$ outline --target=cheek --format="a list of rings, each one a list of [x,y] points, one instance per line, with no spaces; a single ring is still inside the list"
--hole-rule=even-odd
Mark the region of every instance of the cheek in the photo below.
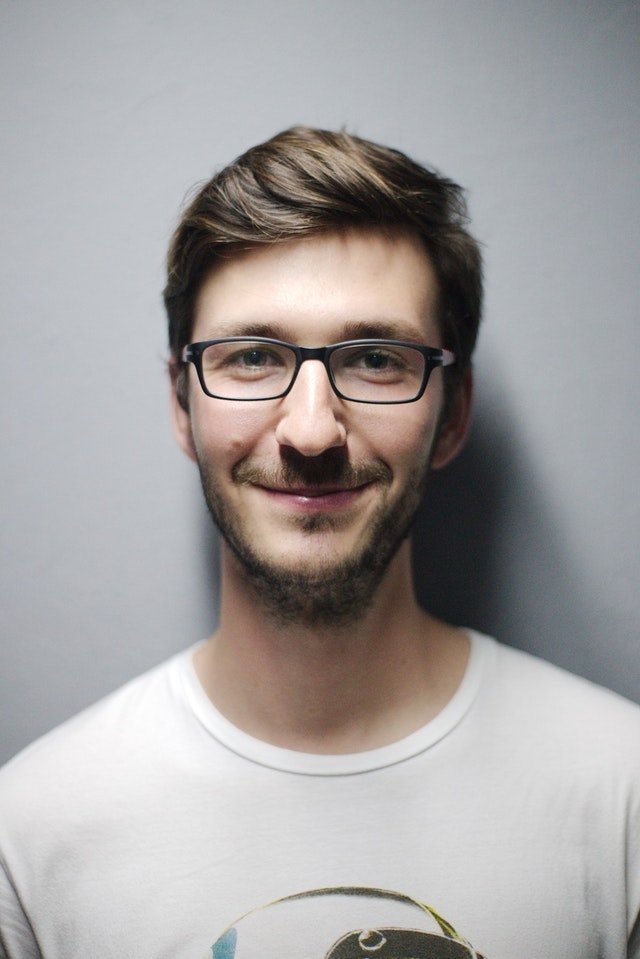
[[[435,433],[435,419],[429,408],[417,404],[410,411],[408,406],[388,407],[384,410],[384,417],[378,413],[377,418],[371,418],[368,428],[363,429],[363,436],[368,436],[370,448],[375,451],[376,455],[393,467],[400,468],[405,464],[412,465],[419,461],[426,461]]]
[[[203,456],[218,462],[233,463],[252,452],[265,441],[269,434],[268,418],[264,410],[259,409],[258,404],[247,404],[237,405],[231,402],[217,401],[210,398],[205,409],[199,403],[196,408],[192,408],[192,426],[194,443],[199,457]]]

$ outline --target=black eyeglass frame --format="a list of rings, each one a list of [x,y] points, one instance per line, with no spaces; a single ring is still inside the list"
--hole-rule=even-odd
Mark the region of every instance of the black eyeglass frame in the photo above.
[[[389,339],[368,339],[348,340],[322,347],[307,348],[273,338],[240,336],[219,338],[187,344],[184,348],[180,357],[183,363],[194,363],[202,391],[209,397],[236,402],[258,402],[282,398],[291,391],[299,373],[302,363],[308,360],[319,360],[325,367],[333,391],[340,399],[350,402],[378,405],[399,405],[418,401],[424,393],[432,371],[437,368],[450,366],[456,362],[456,355],[449,350],[424,346],[415,342]],[[417,394],[410,399],[402,400],[373,400],[357,399],[344,395],[337,386],[330,363],[331,354],[345,347],[389,346],[408,347],[422,354],[425,361],[422,381]],[[265,397],[228,397],[213,393],[207,388],[202,367],[202,356],[207,347],[222,343],[243,343],[241,342],[274,345],[287,348],[296,356],[296,364],[290,381],[286,389],[276,394]]]

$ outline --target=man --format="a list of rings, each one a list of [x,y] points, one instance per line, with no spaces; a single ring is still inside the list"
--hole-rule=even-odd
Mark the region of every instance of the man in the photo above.
[[[10,957],[205,957],[228,959],[322,959],[448,957],[603,959],[640,956],[640,710],[618,697],[475,633],[439,622],[417,606],[412,587],[408,532],[430,471],[442,468],[458,453],[468,431],[471,399],[471,358],[481,311],[480,256],[467,227],[459,187],[391,150],[351,136],[297,127],[251,150],[209,181],[185,211],[172,243],[167,287],[173,420],[180,447],[198,465],[209,508],[223,536],[220,626],[211,638],[132,683],[31,747],[6,767],[0,786],[2,875],[0,891],[0,954]]]

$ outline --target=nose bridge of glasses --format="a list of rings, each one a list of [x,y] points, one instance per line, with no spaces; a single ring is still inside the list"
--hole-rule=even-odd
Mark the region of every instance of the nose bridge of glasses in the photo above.
[[[292,387],[301,373],[303,364],[308,361],[317,361],[323,365],[325,369],[325,374],[334,393],[335,391],[329,367],[330,346],[312,348],[300,347],[295,348],[299,359],[292,384]]]
[[[307,360],[320,360],[321,362],[325,362],[325,358],[329,347],[320,347],[314,348],[298,347],[299,355],[300,353],[301,362],[305,362]]]

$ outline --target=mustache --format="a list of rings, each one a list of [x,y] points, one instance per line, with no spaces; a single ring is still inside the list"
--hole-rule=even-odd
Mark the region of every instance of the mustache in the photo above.
[[[328,450],[318,456],[306,457],[292,450],[281,452],[281,462],[275,467],[256,464],[248,460],[237,463],[232,472],[233,477],[236,482],[243,485],[257,485],[269,488],[284,488],[336,486],[343,488],[353,488],[375,482],[390,483],[392,471],[381,461],[365,462],[349,462],[340,450]]]

